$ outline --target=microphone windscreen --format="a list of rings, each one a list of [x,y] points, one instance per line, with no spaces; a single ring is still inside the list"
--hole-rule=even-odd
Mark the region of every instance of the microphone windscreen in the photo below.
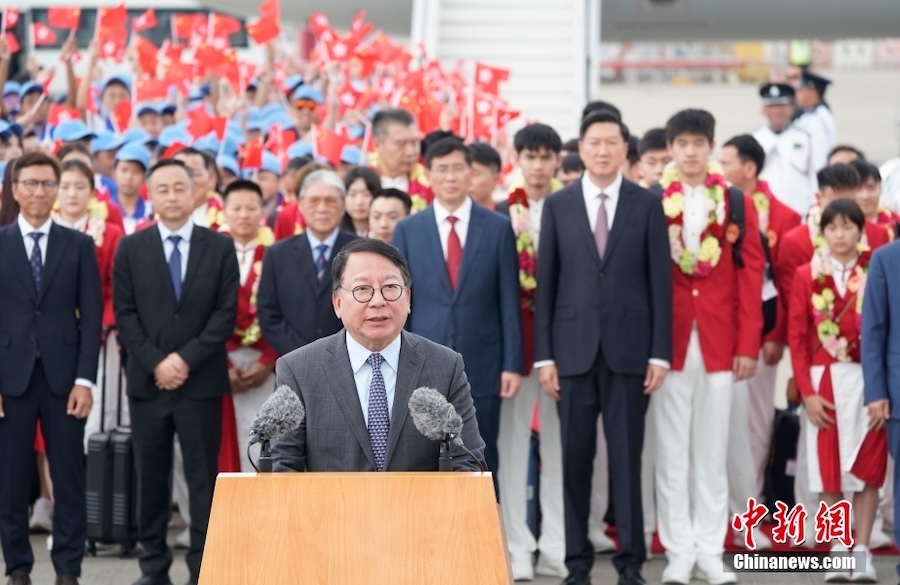
[[[443,394],[432,388],[422,387],[414,390],[409,401],[409,410],[416,428],[426,437],[433,440],[441,440],[446,434],[457,434],[461,432],[464,423],[456,410],[446,399]]]
[[[263,441],[270,441],[299,428],[305,417],[305,409],[296,392],[286,385],[281,385],[275,391],[263,404],[251,426],[251,432],[257,436]]]

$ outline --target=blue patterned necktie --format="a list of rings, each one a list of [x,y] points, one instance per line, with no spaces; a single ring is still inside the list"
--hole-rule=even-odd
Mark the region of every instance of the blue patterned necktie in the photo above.
[[[384,360],[383,356],[379,353],[372,353],[367,360],[372,369],[372,377],[369,390],[368,413],[368,432],[378,471],[384,471],[386,450],[390,424],[385,382],[381,370],[381,366]]]
[[[321,244],[316,247],[317,253],[316,261],[317,279],[321,282],[324,276],[327,263],[325,255],[329,247],[329,246],[325,244]]]
[[[41,250],[39,244],[40,239],[44,234],[40,232],[33,232],[28,235],[34,240],[33,248],[30,257],[30,261],[34,283],[35,283],[36,291],[40,291],[43,264]]]
[[[169,272],[176,301],[180,301],[182,289],[182,257],[179,248],[179,244],[182,239],[180,235],[171,235],[167,238],[173,245],[173,250],[170,256],[168,263]]]

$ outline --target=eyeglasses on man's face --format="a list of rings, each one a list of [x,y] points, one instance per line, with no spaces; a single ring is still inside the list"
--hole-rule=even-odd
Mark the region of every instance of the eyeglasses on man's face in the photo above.
[[[355,300],[360,303],[368,303],[373,299],[375,290],[379,290],[381,295],[385,301],[392,302],[397,301],[402,295],[406,287],[399,284],[387,284],[377,289],[368,285],[362,285],[349,289],[341,288],[350,292]]]
[[[35,192],[39,185],[46,192],[55,192],[58,186],[58,182],[51,180],[40,181],[32,179],[26,179],[28,180],[17,181],[17,184],[21,186],[26,192],[31,193]]]

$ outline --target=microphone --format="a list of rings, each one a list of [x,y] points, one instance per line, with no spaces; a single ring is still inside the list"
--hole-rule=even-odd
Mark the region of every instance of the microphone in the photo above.
[[[286,385],[281,385],[275,391],[265,402],[258,412],[251,426],[250,440],[248,444],[248,458],[250,458],[249,447],[258,443],[262,443],[259,461],[258,472],[272,472],[272,460],[269,442],[299,428],[305,417],[305,409],[296,392]]]
[[[408,404],[409,411],[415,426],[420,433],[429,439],[442,441],[439,460],[439,471],[452,471],[452,459],[450,455],[450,446],[451,442],[464,450],[476,460],[482,472],[485,471],[483,464],[465,445],[460,436],[463,426],[463,421],[453,405],[449,403],[441,393],[432,388],[420,387],[413,391]]]

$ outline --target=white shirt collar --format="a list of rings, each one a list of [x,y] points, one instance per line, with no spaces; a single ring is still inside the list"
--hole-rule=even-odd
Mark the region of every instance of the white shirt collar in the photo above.
[[[174,232],[167,228],[161,221],[157,222],[158,229],[160,233],[163,242],[165,242],[170,236],[175,235],[181,236],[183,242],[190,242],[194,226],[194,222],[190,219],[180,228]]]
[[[19,229],[24,237],[33,232],[39,232],[49,237],[50,228],[53,222],[51,218],[49,218],[37,229],[27,222],[21,213],[20,213],[17,218]]]
[[[829,256],[829,260],[834,270],[844,273],[854,268],[858,261],[858,257],[856,257],[851,260],[846,264],[837,259],[832,256]]]
[[[242,253],[244,252],[255,251],[258,243],[256,237],[245,245],[243,245],[236,240],[234,240],[235,250]]]
[[[372,353],[377,353],[369,350],[355,340],[348,331],[346,334],[346,342],[352,371],[355,375],[367,361],[369,357]],[[398,334],[396,338],[387,346],[379,352],[387,364],[396,372],[398,371],[399,359],[402,335]]]
[[[601,188],[594,183],[589,177],[589,173],[584,172],[581,181],[582,185],[582,189],[585,197],[597,197],[601,192],[606,194],[609,199],[614,200],[618,199],[623,181],[623,177],[621,173],[617,174],[616,178],[607,188]]]
[[[451,214],[460,222],[469,224],[473,205],[471,198],[467,196],[464,202],[459,208],[452,212],[448,210],[435,199],[432,205],[434,209],[435,218],[438,225],[441,225]]]
[[[340,231],[340,227],[337,227],[324,241],[320,241],[309,229],[305,230],[310,244],[312,249],[316,250],[317,246],[324,244],[331,250],[333,249]]]

